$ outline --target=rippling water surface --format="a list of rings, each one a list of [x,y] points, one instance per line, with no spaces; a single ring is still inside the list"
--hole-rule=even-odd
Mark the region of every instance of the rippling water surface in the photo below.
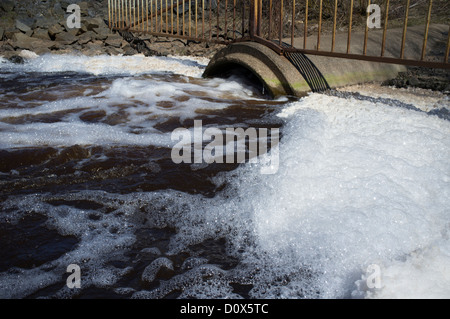
[[[450,297],[450,123],[448,119],[449,99],[444,94],[417,90],[399,90],[373,85],[357,86],[326,94],[311,94],[303,98],[270,100],[240,78],[202,79],[201,74],[208,60],[191,58],[47,56],[16,65],[0,59],[0,296],[4,298],[46,297],[61,298],[113,297],[118,298],[335,298]],[[176,164],[171,160],[172,130],[182,127],[192,130],[195,120],[202,120],[204,127],[280,128],[279,168],[276,174],[261,174],[261,163],[227,164]],[[75,263],[81,267],[81,289],[68,289],[66,267]],[[380,269],[381,287],[370,288],[368,284],[374,264]]]

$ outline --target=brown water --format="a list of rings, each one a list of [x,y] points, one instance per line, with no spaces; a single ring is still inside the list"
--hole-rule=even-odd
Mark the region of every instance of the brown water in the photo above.
[[[0,298],[347,298],[358,297],[399,298],[410,297],[448,297],[449,242],[450,150],[449,99],[444,94],[366,85],[293,99],[272,100],[262,95],[260,84],[252,86],[236,75],[226,79],[201,79],[207,61],[178,58],[51,56],[34,58],[22,66],[0,62]],[[279,169],[273,174],[261,174],[263,163],[175,163],[172,159],[172,133],[178,128],[195,135],[195,120],[201,120],[203,129],[252,128],[280,128]],[[382,270],[382,288],[368,289],[372,265]],[[68,265],[79,265],[81,288],[70,288]]]
[[[2,297],[128,297],[135,291],[159,287],[160,282],[184,273],[199,263],[215,264],[224,269],[237,266],[237,260],[226,253],[226,243],[223,238],[196,243],[179,253],[170,255],[171,269],[162,267],[151,282],[142,279],[143,270],[156,259],[166,255],[170,239],[177,232],[174,228],[151,221],[164,212],[164,207],[152,208],[151,203],[135,202],[133,197],[163,190],[172,190],[211,197],[226,185],[216,185],[211,179],[219,173],[235,169],[239,164],[214,164],[197,167],[192,164],[174,164],[171,158],[170,133],[178,127],[192,128],[194,120],[202,120],[205,127],[280,127],[281,121],[270,114],[286,101],[272,101],[262,96],[258,89],[241,84],[246,80],[210,80],[174,74],[120,74],[94,75],[84,72],[32,72],[27,67],[9,65],[0,76],[0,133],[0,188],[1,212],[0,235],[1,245],[0,272],[5,283],[10,282],[12,276],[23,277],[14,283],[19,289],[3,291]],[[64,268],[72,263],[80,264],[83,272],[83,289],[67,290],[65,277],[69,275]],[[178,288],[156,297],[176,297],[182,292]],[[57,223],[71,223],[68,229]],[[152,247],[152,253],[144,250]]]

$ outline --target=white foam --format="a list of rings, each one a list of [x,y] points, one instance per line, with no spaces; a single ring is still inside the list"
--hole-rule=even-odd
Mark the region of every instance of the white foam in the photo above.
[[[57,72],[66,71],[87,72],[104,75],[123,74],[124,77],[112,80],[111,84],[106,80],[100,84],[81,83],[78,87],[70,84],[61,88],[48,87],[40,100],[35,92],[19,94],[12,100],[5,96],[5,103],[14,103],[15,107],[0,108],[0,146],[4,148],[34,146],[38,145],[59,146],[103,144],[110,145],[155,145],[168,147],[173,144],[168,133],[164,134],[153,127],[170,118],[179,118],[181,122],[195,117],[203,110],[216,110],[225,108],[235,101],[257,99],[250,89],[237,82],[220,79],[195,79],[189,76],[198,76],[204,65],[190,58],[164,58],[136,56],[132,57],[112,57],[108,56],[90,57],[45,55],[34,59],[23,65],[14,65],[7,63],[5,68],[16,69],[25,72]],[[91,111],[104,113],[103,120],[89,124],[81,119],[84,114]],[[159,75],[160,70],[171,71],[183,75],[172,79],[171,75]],[[134,72],[149,74],[127,77]],[[45,123],[45,118],[51,118],[51,123]],[[33,94],[31,104],[29,94]],[[111,117],[113,123],[107,120]]]
[[[245,268],[241,271],[237,269],[230,274],[254,284],[249,296],[260,298],[349,298],[353,296],[378,297],[401,296],[414,297],[427,296],[440,277],[441,282],[431,295],[446,298],[450,284],[448,280],[448,240],[443,236],[450,231],[450,122],[424,113],[373,102],[313,94],[298,102],[290,104],[280,113],[286,120],[280,145],[280,167],[276,175],[261,175],[258,166],[245,165],[216,179],[218,185],[228,181],[229,187],[212,200],[177,194],[169,195],[177,201],[164,200],[161,204],[168,212],[161,224],[176,224],[177,234],[171,240],[171,254],[176,254],[188,246],[210,238],[227,237],[230,255],[238,256]],[[370,264],[383,266],[382,274],[385,278],[383,290],[370,294],[357,286]],[[413,293],[410,287],[422,286]],[[421,258],[411,257],[418,251]],[[441,243],[438,250],[433,248],[437,243]],[[398,267],[404,274],[399,277]]]
[[[354,272],[378,260],[389,261],[405,257],[415,250],[427,247],[440,238],[448,225],[448,216],[450,188],[450,126],[448,121],[416,112],[368,102],[313,94],[299,102],[291,104],[280,115],[289,118],[280,148],[280,173],[258,184],[259,195],[252,195],[255,208],[255,223],[261,247],[272,255],[282,252],[292,251],[291,258],[310,265],[314,271],[325,274],[320,277],[322,297],[348,297],[354,281]],[[251,187],[247,194],[255,193]]]
[[[123,127],[112,126],[100,123],[85,123],[77,122],[68,124],[61,122],[59,123],[36,123],[20,125],[8,125],[4,124],[1,126],[3,130],[0,133],[0,147],[5,148],[36,146],[54,146],[56,147],[78,145],[150,145],[170,147],[173,143],[170,138],[170,133],[144,132],[140,134],[136,134]]]
[[[102,192],[81,192],[67,195],[62,199],[70,200],[85,199],[94,201],[98,200],[114,210],[114,214],[101,214],[99,219],[93,219],[89,217],[94,211],[81,209],[65,205],[55,206],[46,203],[53,198],[42,195],[35,195],[16,197],[11,197],[6,201],[2,203],[2,207],[8,210],[8,215],[2,217],[13,223],[17,223],[22,217],[31,212],[47,217],[46,227],[57,230],[59,234],[76,236],[79,241],[75,249],[64,254],[55,260],[47,262],[41,266],[30,269],[11,269],[6,272],[0,273],[0,297],[5,298],[22,298],[47,286],[57,283],[66,272],[67,265],[76,264],[80,266],[82,279],[82,288],[86,288],[91,286],[103,288],[112,286],[123,276],[129,272],[130,268],[120,269],[107,264],[108,260],[112,260],[121,254],[125,248],[133,244],[135,239],[132,226],[129,222],[129,217],[132,212],[128,206],[116,202],[117,198],[109,196]],[[53,297],[60,298],[70,297],[78,293],[76,289],[69,289],[64,285]]]
[[[111,287],[128,271],[105,267],[105,263],[121,253],[134,242],[133,224],[128,221],[134,214],[145,213],[149,227],[172,227],[178,232],[171,238],[166,256],[177,254],[189,246],[210,239],[226,238],[228,253],[240,260],[237,269],[226,270],[200,262],[184,273],[162,282],[155,290],[134,292],[133,297],[161,297],[180,289],[183,297],[236,297],[229,284],[233,279],[253,285],[248,295],[258,298],[329,298],[356,297],[379,298],[425,298],[429,296],[448,299],[450,283],[449,275],[450,187],[450,122],[424,113],[375,102],[316,94],[312,94],[297,102],[286,105],[278,115],[285,120],[280,145],[280,166],[276,175],[261,175],[259,164],[245,165],[234,171],[221,174],[214,180],[218,186],[227,182],[227,187],[212,199],[173,191],[121,195],[90,191],[64,195],[64,200],[92,200],[112,207],[114,213],[104,214],[99,222],[89,219],[89,211],[64,206],[54,207],[46,202],[46,196],[23,196],[9,199],[1,204],[5,212],[17,212],[17,219],[31,210],[48,217],[48,224],[61,234],[78,236],[80,243],[75,250],[35,270],[24,270],[19,281],[12,273],[0,274],[3,296],[22,296],[39,288],[39,279],[47,286],[55,282],[55,276],[45,277],[46,269],[55,267],[59,270],[71,263],[84,263],[87,270],[83,278],[87,284],[102,287]],[[80,123],[75,116],[58,123],[31,123],[14,126],[2,122],[0,136],[5,145],[31,145],[50,143],[77,144],[81,141],[92,143],[147,143],[155,132],[150,131],[155,123],[139,116],[148,106],[145,101],[157,102],[159,98],[146,91],[153,85],[160,96],[172,99],[191,89],[190,84],[166,84],[140,79],[119,79],[96,97],[106,99],[101,106],[108,115],[115,112],[119,105],[135,100],[130,108],[124,107],[132,124],[143,126],[144,133],[132,137],[128,130],[131,126]],[[368,291],[360,282],[366,277],[365,270],[371,264],[381,265],[382,289]],[[195,106],[183,105],[187,109],[177,115],[192,116],[199,107],[216,107],[200,99],[195,99]],[[212,90],[222,85],[228,89],[236,85],[218,81],[214,84],[203,84]],[[421,101],[421,108],[427,109],[426,101]],[[56,103],[46,105],[56,108],[62,106]],[[62,288],[60,295],[71,294]],[[151,108],[148,112],[162,112]]]
[[[173,58],[175,57],[146,57],[142,55],[126,56],[114,56],[102,55],[91,57],[80,55],[58,55],[47,54],[26,60],[26,64],[20,65],[9,63],[4,63],[0,64],[0,69],[18,72],[74,72],[87,73],[97,75],[134,75],[141,74],[172,73],[195,77],[201,77],[205,66],[206,59],[197,59],[193,57]],[[31,56],[28,53],[27,57]]]
[[[444,238],[424,248],[414,251],[408,255],[402,260],[396,260],[385,265],[381,265],[380,287],[369,289],[366,283],[367,279],[364,275],[362,280],[357,282],[358,289],[352,293],[356,297],[387,299],[450,299],[450,244],[448,236]]]

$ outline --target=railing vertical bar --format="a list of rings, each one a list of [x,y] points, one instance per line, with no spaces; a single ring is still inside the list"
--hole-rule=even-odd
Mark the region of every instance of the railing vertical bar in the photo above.
[[[133,25],[134,28],[132,13],[132,5],[131,1],[133,0],[129,0],[129,17],[130,29]]]
[[[337,16],[338,0],[335,0],[334,10],[333,23],[332,37],[331,52],[334,52],[335,46],[336,29],[337,25]]]
[[[141,0],[141,27],[142,31],[145,31],[145,20],[146,22],[145,15],[146,17],[145,12],[144,0]]]
[[[148,0],[146,0],[146,30],[148,33],[149,29],[149,11]]]
[[[237,39],[236,38],[236,0],[234,0],[233,3],[233,40]]]
[[[202,0],[202,38],[205,39],[205,21],[204,17],[205,11],[204,5],[205,7],[205,0]]]
[[[174,10],[173,6],[174,6],[173,0],[170,0],[171,4],[170,2],[171,14],[171,33],[173,36],[174,32]]]
[[[161,34],[163,31],[164,21],[164,17],[163,15],[164,11],[162,10],[163,6],[163,0],[161,0],[160,3],[160,30]]]
[[[113,22],[113,26],[116,27],[117,27],[117,0],[113,0],[113,9],[112,13],[113,17],[112,16]]]
[[[216,35],[218,41],[219,39],[220,23],[219,10],[220,2],[217,3],[217,9],[216,7],[217,13],[217,21],[216,30],[217,34]]]
[[[309,0],[306,0],[305,6],[305,10],[304,27],[304,34],[303,49],[306,49],[307,43],[308,24],[308,16],[309,4]]]
[[[122,26],[124,29],[127,25],[126,20],[126,2],[125,0],[121,0],[122,2],[122,15],[123,21]]]
[[[283,17],[284,13],[283,8],[284,10],[284,5],[283,0],[281,0],[280,7],[280,19],[279,28],[280,26],[279,33],[279,43],[280,47],[282,45],[283,29]]]
[[[192,16],[191,2],[189,0],[188,9],[188,35],[191,36],[192,26],[191,24]]]
[[[111,0],[108,0],[108,25],[111,30],[112,23],[111,25],[111,1]]]
[[[136,27],[139,23],[140,17],[140,7],[139,2],[140,4],[139,0],[135,0],[135,1],[137,4],[137,25],[135,25],[135,29],[138,30],[138,28]]]
[[[141,26],[141,31],[144,31],[145,27],[144,25],[145,21],[144,15],[145,17],[144,10],[145,12],[144,7],[144,2],[145,1],[141,0],[140,8],[141,16],[139,22]]]
[[[158,32],[160,23],[159,22],[159,18],[158,3],[161,1],[159,0],[154,0],[155,2],[155,8],[154,6],[155,12],[154,11],[155,21],[155,32]]]
[[[450,55],[450,25],[449,28],[447,42],[446,51],[444,59],[445,64],[446,63],[448,63],[449,53]]]
[[[389,0],[387,0],[386,4],[385,23],[384,21],[383,37],[382,42],[381,55],[383,58],[385,51],[385,45],[386,41],[387,29],[389,13]]]
[[[165,33],[169,33],[168,20],[168,0],[165,0],[165,10],[164,8],[165,14]]]
[[[323,4],[323,0],[320,0],[319,5],[319,18],[318,29],[317,46],[317,50],[320,50],[321,31],[322,23],[322,14]]]
[[[269,3],[269,18],[268,35],[268,36],[269,41],[272,37],[272,21],[273,9],[273,5],[272,0],[270,0]]]
[[[112,27],[115,28],[115,1],[117,0],[112,0],[112,6],[111,15],[112,23]]]
[[[145,28],[144,13],[144,0],[141,1],[142,18],[142,30],[143,32]]]
[[[182,33],[184,37],[185,34],[185,2],[186,1],[182,0],[182,20],[183,18],[182,27]]]
[[[422,50],[421,60],[424,60],[426,55],[427,38],[428,38],[429,27],[431,16],[432,4],[432,0],[429,0],[428,14],[427,14],[425,31],[424,36],[424,38]]]
[[[212,40],[212,1],[209,1],[209,39]]]
[[[181,3],[177,2],[180,0],[176,0],[177,12],[177,18],[176,16],[177,22],[177,34],[180,34],[180,11],[179,11],[180,9],[179,4]]]
[[[136,24],[136,4],[134,0],[133,1],[133,28],[135,28]]]
[[[198,33],[198,0],[195,0],[195,36],[197,39]]]
[[[245,32],[245,1],[246,0],[242,1],[242,21],[241,25],[242,29],[242,37],[244,36]]]
[[[353,0],[351,0],[350,7],[349,24],[348,30],[347,47],[347,54],[351,53],[350,52],[351,37],[352,27],[353,9]]]
[[[293,0],[292,7],[292,14],[291,37],[291,46],[294,47],[294,41],[295,23],[295,14],[296,2],[297,1]]]
[[[261,36],[262,32],[262,9],[263,3],[262,5],[262,0],[259,0],[258,15],[257,31],[257,35],[260,36]]]
[[[125,0],[124,2],[124,6],[125,22],[125,27],[129,27],[130,23],[129,25],[128,4],[128,0]]]
[[[227,39],[228,33],[227,17],[228,5],[228,0],[225,0],[225,15],[224,19],[225,17],[224,24],[225,36],[225,40]]]
[[[141,31],[144,31],[144,21],[145,23],[144,14],[144,2],[145,1],[141,0],[141,8],[140,6],[141,14],[141,18],[139,22],[141,25]]]
[[[123,8],[124,10],[123,4],[123,0],[120,0],[120,7],[121,19],[120,24],[121,28],[124,28],[124,13]]]
[[[257,24],[258,12],[258,8],[259,0],[251,0],[251,4],[250,9],[251,7],[250,18],[250,30],[251,34],[249,35],[253,36],[256,35],[257,31]]]
[[[364,42],[363,51],[363,55],[366,55],[367,53],[368,34],[368,24],[369,14],[369,10],[366,10],[366,23],[365,27]],[[368,0],[368,6],[370,6],[371,2],[372,1]]]
[[[401,46],[400,58],[403,59],[404,57],[404,51],[406,38],[407,26],[409,12],[410,0],[406,0],[406,4],[404,21]]]

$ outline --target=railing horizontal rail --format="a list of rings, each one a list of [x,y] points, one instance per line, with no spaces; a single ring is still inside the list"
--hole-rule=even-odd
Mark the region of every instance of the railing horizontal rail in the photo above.
[[[450,4],[445,0],[383,0],[381,4],[376,4],[374,0],[207,0],[108,0],[108,18],[110,28],[114,30],[125,30],[136,33],[178,38],[204,42],[227,44],[240,41],[255,41],[265,44],[281,54],[285,52],[299,52],[308,54],[389,63],[439,68],[449,68],[450,38],[449,16]]]

